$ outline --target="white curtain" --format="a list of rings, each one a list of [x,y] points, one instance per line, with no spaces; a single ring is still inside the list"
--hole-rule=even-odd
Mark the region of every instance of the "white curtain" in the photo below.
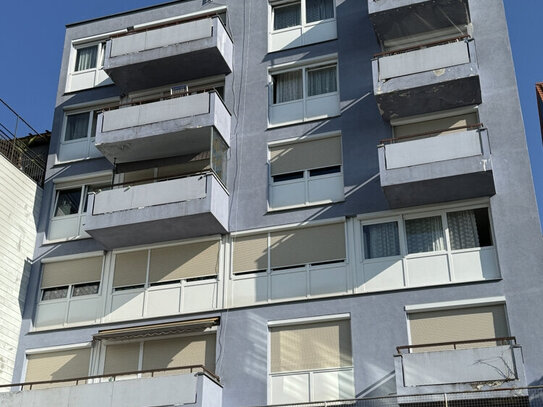
[[[273,11],[274,17],[274,30],[277,30],[290,27],[296,26],[301,24],[301,12],[300,3],[291,5],[285,6],[274,7]]]
[[[294,71],[280,74],[274,76],[275,96],[275,103],[279,103],[302,99],[303,95],[302,72],[301,70]]]
[[[440,216],[426,218],[406,220],[405,224],[407,237],[408,253],[416,253],[444,250],[444,243],[442,223]]]
[[[67,122],[65,136],[64,140],[66,141],[79,139],[88,137],[87,136],[89,120],[89,113],[81,113],[67,116]]]
[[[321,68],[313,70],[309,70],[307,73],[308,77],[308,96],[312,96],[329,93],[337,91],[336,66],[331,66],[329,67]]]
[[[364,243],[365,253],[365,258],[370,259],[382,257],[395,256],[400,254],[398,227],[397,221],[379,224],[363,226]]]
[[[96,67],[98,46],[95,45],[93,46],[77,49],[77,53],[75,71],[79,71],[94,68]]]
[[[334,17],[334,9],[333,0],[306,0],[306,19],[308,23],[322,20],[332,18]]]
[[[447,218],[451,243],[451,248],[455,250],[471,248],[480,246],[480,245],[475,214],[473,210],[466,210],[457,212],[447,213]]]

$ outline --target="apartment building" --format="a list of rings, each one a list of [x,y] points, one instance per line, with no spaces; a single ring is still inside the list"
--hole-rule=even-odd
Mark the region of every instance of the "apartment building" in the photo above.
[[[539,383],[543,375],[539,315],[543,305],[543,247],[502,1],[490,0],[234,0],[216,1],[183,0],[67,25],[38,237],[15,368],[13,392],[0,397],[4,405],[137,406],[182,405],[240,407],[390,395],[409,396],[456,391],[518,388]]]

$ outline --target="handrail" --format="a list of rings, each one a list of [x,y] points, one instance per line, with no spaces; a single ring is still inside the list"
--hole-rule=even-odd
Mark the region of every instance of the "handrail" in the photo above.
[[[447,131],[458,130],[462,130],[483,129],[483,123],[476,123],[476,124],[440,129],[429,132],[425,132],[411,135],[394,138],[389,138],[380,140],[380,145],[385,144],[399,142],[410,139],[417,138],[422,138],[431,136],[435,136]]]
[[[177,179],[187,178],[191,177],[200,176],[200,175],[205,176],[214,174],[215,173],[211,170],[207,171],[203,171],[187,174],[176,176],[156,178],[147,178],[139,180],[127,182],[119,183],[108,185],[109,186],[101,189],[105,190],[109,190],[115,187],[144,185],[149,184],[155,182],[159,182]]]
[[[183,366],[167,368],[142,370],[115,373],[80,377],[75,378],[44,381],[25,382],[21,383],[4,384],[0,385],[0,388],[19,387],[25,387],[29,386],[29,390],[31,390],[33,386],[43,384],[61,383],[70,382],[76,382],[76,386],[80,384],[79,381],[86,381],[94,379],[107,378],[113,378],[113,382],[119,376],[125,376],[137,374],[143,374],[150,373],[152,378],[156,372],[162,372],[178,370],[185,370],[190,369],[190,374],[196,369],[201,369],[203,373],[216,383],[220,385],[220,377],[214,374],[203,365],[186,365],[188,366]]]
[[[413,345],[405,345],[396,347],[398,354],[401,354],[401,350],[406,350],[422,348],[429,347],[448,346],[453,345],[454,349],[456,349],[456,345],[469,344],[488,342],[505,342],[509,341],[516,345],[516,337],[501,337],[497,338],[491,338],[471,340],[456,341],[436,343],[421,344]]]
[[[112,39],[131,35],[154,30],[168,27],[199,20],[203,20],[209,18],[219,18],[217,14],[211,14],[203,16],[195,16],[191,18],[183,19],[170,22],[166,22],[161,24],[153,25],[146,27],[142,27],[135,29],[136,28],[124,32],[113,34],[109,37]]]
[[[404,48],[376,53],[373,57],[376,58],[413,51],[421,49],[439,45],[455,42],[468,38],[470,38],[470,34],[466,34],[457,37],[449,38],[432,42],[422,44],[415,46],[408,47]]]

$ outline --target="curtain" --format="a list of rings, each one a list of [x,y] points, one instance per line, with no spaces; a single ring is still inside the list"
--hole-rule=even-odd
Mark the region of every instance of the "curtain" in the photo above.
[[[97,57],[98,45],[78,49],[76,59],[75,71],[79,71],[89,69],[96,68],[97,61]]]
[[[337,91],[337,83],[336,66],[329,66],[331,67],[320,68],[312,70],[308,70],[307,74],[308,76],[308,96],[312,96],[329,93]]]
[[[306,23],[332,18],[334,17],[334,9],[333,0],[306,0]]]
[[[80,201],[81,197],[81,187],[76,189],[59,191],[58,196],[57,204],[54,216],[64,216],[73,214],[77,214],[79,210]]]
[[[370,259],[382,257],[395,256],[400,254],[398,227],[397,221],[379,224],[363,226],[364,243],[365,253],[365,258]]]
[[[85,138],[87,137],[89,120],[89,113],[86,112],[67,116],[67,122],[65,135],[64,140],[67,141]]]
[[[296,26],[301,24],[301,10],[300,3],[284,6],[278,6],[273,8],[274,20],[274,30],[277,30],[290,27]]]
[[[415,253],[435,251],[443,250],[444,246],[443,231],[441,218],[439,215],[434,217],[406,220],[405,224],[407,237],[408,253]]]
[[[466,210],[457,212],[447,213],[447,217],[452,250],[466,249],[480,246],[480,245],[475,214],[473,210]]]
[[[303,95],[302,70],[297,70],[295,71],[274,75],[275,95],[275,103],[279,103],[302,99]]]

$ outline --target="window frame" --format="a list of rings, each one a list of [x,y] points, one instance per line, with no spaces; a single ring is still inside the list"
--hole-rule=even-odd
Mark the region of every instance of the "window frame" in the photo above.
[[[287,49],[295,48],[320,42],[315,40],[304,42],[302,38],[307,30],[319,24],[337,21],[337,0],[332,0],[333,13],[332,17],[310,22],[307,22],[307,0],[268,0],[268,52],[275,52]],[[296,25],[278,29],[274,29],[275,23],[275,9],[296,4],[297,2],[300,6],[300,23]],[[300,35],[296,38],[300,38],[302,44],[288,46],[278,49],[273,49],[271,37],[275,34],[287,32],[299,29]],[[332,40],[337,38],[337,30],[335,34],[332,38],[324,40]]]
[[[267,147],[268,187],[267,212],[292,209],[303,207],[307,207],[330,204],[345,201],[345,196],[339,199],[332,199],[317,201],[309,201],[309,182],[312,180],[321,180],[331,178],[341,178],[343,189],[344,187],[343,143],[342,134],[334,132],[307,138],[302,138],[283,140],[277,142],[269,143]],[[329,166],[312,168],[308,168],[290,173],[280,174],[273,176],[271,169],[271,148],[276,146],[301,144],[301,143],[321,140],[335,137],[339,137],[340,141],[341,159],[341,164],[334,166]],[[301,183],[302,181],[305,195],[304,203],[291,205],[279,206],[273,206],[273,187],[277,185],[285,185]],[[302,172],[302,177],[287,180],[277,181],[273,178],[281,175],[285,176],[291,174],[299,173]],[[339,167],[339,171],[317,175],[311,175],[311,171],[319,170],[334,167]]]
[[[453,256],[453,254],[467,252],[475,251],[496,246],[492,219],[489,204],[451,207],[435,210],[408,212],[394,216],[384,217],[372,219],[359,219],[359,248],[357,249],[360,255],[360,263],[368,263],[381,262],[384,260],[398,260],[443,255]],[[447,214],[455,212],[471,210],[477,209],[486,209],[489,223],[489,234],[492,244],[487,246],[480,246],[462,249],[452,249],[451,243],[450,230],[448,223]],[[442,225],[444,250],[429,251],[414,253],[408,253],[406,224],[406,220],[429,218],[437,216],[440,216]],[[400,254],[395,256],[378,257],[370,259],[366,259],[363,227],[378,224],[387,223],[390,222],[398,222],[398,235],[400,246]]]
[[[340,66],[337,54],[334,54],[321,59],[304,61],[294,64],[287,64],[276,66],[270,66],[268,69],[268,128],[275,128],[295,124],[328,119],[341,116],[340,101],[340,81],[339,74]],[[275,101],[276,85],[275,76],[286,73],[292,72],[302,70],[302,98],[276,103]],[[319,69],[323,69],[330,66],[335,66],[336,72],[336,91],[309,96],[308,83],[309,85],[308,71]],[[303,115],[294,119],[272,123],[272,110],[294,104],[302,103],[303,107]],[[328,112],[310,116],[308,114],[308,104],[317,100],[329,97],[337,97],[337,111],[334,106],[333,112]]]

